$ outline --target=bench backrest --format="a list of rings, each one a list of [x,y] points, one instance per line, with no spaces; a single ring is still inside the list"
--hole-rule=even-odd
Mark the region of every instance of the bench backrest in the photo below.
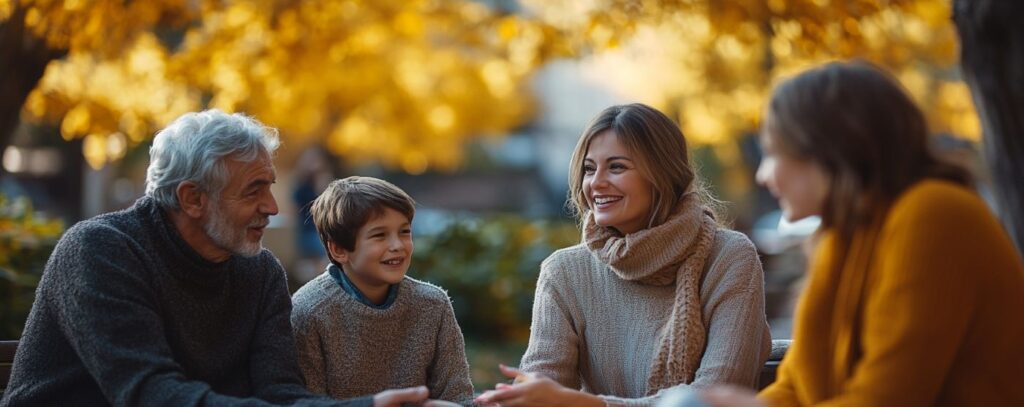
[[[776,380],[777,370],[779,365],[791,344],[791,340],[785,339],[781,340],[772,340],[772,348],[768,359],[762,369],[759,377],[758,386],[758,390],[765,388]]]
[[[0,341],[0,396],[4,393],[10,378],[15,352],[19,341]]]

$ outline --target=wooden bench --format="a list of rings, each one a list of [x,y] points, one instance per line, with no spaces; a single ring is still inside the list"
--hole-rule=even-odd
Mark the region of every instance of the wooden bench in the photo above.
[[[3,394],[8,384],[14,359],[16,349],[18,345],[18,341],[0,341],[0,395]]]
[[[771,352],[768,359],[763,367],[762,367],[758,382],[758,390],[765,388],[776,380],[777,370],[779,365],[791,344],[791,340],[785,339],[781,340],[772,340]]]

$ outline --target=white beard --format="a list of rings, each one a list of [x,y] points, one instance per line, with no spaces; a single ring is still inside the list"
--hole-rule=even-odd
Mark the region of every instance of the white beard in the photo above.
[[[246,228],[236,229],[227,223],[227,218],[222,212],[221,206],[216,202],[210,202],[212,203],[207,222],[204,223],[203,228],[204,232],[213,240],[215,244],[228,251],[234,254],[246,257],[253,257],[259,254],[262,249],[262,239],[252,242],[248,240],[246,234],[247,228],[252,227],[265,226],[269,219],[265,217],[258,217],[249,222]]]

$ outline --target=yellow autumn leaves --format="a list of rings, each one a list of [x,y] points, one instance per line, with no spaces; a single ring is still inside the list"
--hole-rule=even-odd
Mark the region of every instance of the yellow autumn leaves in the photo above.
[[[977,140],[980,136],[980,128],[966,85],[956,77],[956,37],[947,0],[891,1],[869,0],[715,0],[665,1],[643,0],[593,0],[574,2],[549,2],[541,0],[524,0],[533,13],[558,24],[564,32],[575,33],[574,40],[597,49],[587,64],[587,71],[627,98],[647,102],[676,117],[688,138],[698,143],[718,145],[755,129],[772,83],[812,66],[833,59],[862,58],[892,70],[927,112],[933,131],[946,132]],[[628,38],[609,48],[595,33],[614,32],[613,38],[629,34]]]
[[[498,16],[485,6],[474,2],[422,1],[371,1],[293,2],[239,1],[226,4],[204,3],[201,10],[187,10],[189,4],[153,3],[157,9],[109,10],[102,1],[78,0],[82,8],[109,14],[91,21],[114,21],[136,12],[152,23],[161,10],[179,18],[202,14],[192,25],[154,34],[145,30],[122,45],[125,54],[110,58],[94,52],[107,33],[94,30],[79,31],[81,36],[92,38],[72,43],[55,40],[55,45],[71,47],[67,59],[52,64],[24,108],[32,119],[63,119],[62,134],[67,138],[86,137],[85,155],[94,167],[118,158],[125,150],[119,146],[136,144],[175,116],[203,105],[231,111],[245,111],[278,128],[293,144],[320,142],[354,162],[377,161],[415,173],[431,168],[452,169],[461,161],[461,147],[467,137],[496,134],[526,122],[533,108],[524,80],[542,60],[534,55],[542,39],[519,35],[515,17]],[[44,29],[66,21],[77,12],[46,2],[25,2],[33,14],[46,16],[34,22]]]
[[[956,41],[947,0],[795,0],[699,0],[677,1],[635,0],[522,1],[514,10],[500,10],[469,0],[189,1],[20,0],[28,27],[54,47],[70,50],[65,59],[52,63],[23,108],[28,118],[61,122],[61,133],[66,139],[85,137],[85,156],[94,167],[120,158],[128,147],[144,141],[176,115],[206,106],[248,113],[279,129],[290,144],[323,143],[330,151],[356,163],[374,161],[412,173],[456,168],[462,160],[462,147],[468,138],[499,134],[529,122],[536,108],[528,84],[531,74],[547,60],[563,56],[584,58],[584,72],[626,98],[647,102],[677,118],[693,142],[719,145],[755,128],[767,93],[774,80],[828,59],[860,57],[890,68],[928,112],[933,129],[976,139],[981,133],[967,89],[955,75]],[[0,20],[11,14],[16,0],[0,0]]]

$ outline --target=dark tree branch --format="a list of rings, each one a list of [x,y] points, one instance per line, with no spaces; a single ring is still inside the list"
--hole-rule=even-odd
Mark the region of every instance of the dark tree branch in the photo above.
[[[1024,253],[1024,23],[1024,2],[1017,0],[954,0],[954,18],[961,41],[961,65],[965,79],[972,91],[973,99],[983,126],[985,156],[993,177],[999,214],[1020,253]]]
[[[19,122],[21,108],[30,92],[34,89],[43,75],[49,62],[65,55],[67,50],[56,50],[48,47],[44,39],[35,37],[25,26],[25,8],[20,6],[18,2],[13,2],[14,8],[9,20],[0,22],[0,71],[0,121],[0,155],[4,151],[11,141],[14,132]]]

